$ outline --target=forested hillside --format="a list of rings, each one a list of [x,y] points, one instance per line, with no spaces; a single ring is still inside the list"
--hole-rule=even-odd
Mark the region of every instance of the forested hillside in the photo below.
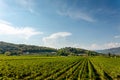
[[[53,48],[45,47],[36,46],[32,45],[18,44],[7,43],[5,42],[0,42],[0,53],[4,53],[8,51],[12,53],[13,55],[24,54],[37,53],[47,53],[56,52],[57,50]]]
[[[68,56],[69,55],[89,55],[87,56],[91,55],[90,56],[98,55],[97,52],[83,49],[79,48],[65,47],[66,48],[62,48],[58,50],[57,54],[60,55]]]
[[[94,51],[87,50],[79,48],[66,47],[64,48],[58,49],[47,47],[41,47],[43,46],[39,47],[41,46],[30,45],[20,44],[16,44],[4,42],[0,42],[0,53],[2,54],[15,55],[30,54],[42,54],[57,55],[62,56],[77,55],[96,55],[98,54]]]

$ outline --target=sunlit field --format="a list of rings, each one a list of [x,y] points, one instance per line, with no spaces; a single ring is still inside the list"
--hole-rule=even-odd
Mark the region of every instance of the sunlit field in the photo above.
[[[54,57],[36,56],[0,56],[0,79],[13,80],[14,78],[14,80],[18,79],[25,80],[31,79],[31,80],[35,79],[33,80],[79,80],[83,79],[100,80],[105,80],[120,79],[120,58],[116,58],[102,57],[90,57],[84,56],[86,57],[79,56],[63,57],[65,56],[59,57]]]

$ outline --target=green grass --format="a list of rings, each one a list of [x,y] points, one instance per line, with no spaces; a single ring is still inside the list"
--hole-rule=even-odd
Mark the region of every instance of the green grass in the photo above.
[[[106,74],[109,74],[107,75],[114,79],[116,78],[120,78],[120,58],[108,57],[93,57],[95,58],[91,58],[91,61],[97,66],[98,66],[101,71],[103,70]],[[104,75],[105,75],[105,74],[104,73]]]
[[[52,57],[38,56],[5,56],[1,55],[0,58],[0,80],[4,79],[7,80],[18,80],[16,79],[26,80],[30,79],[35,80],[90,80],[88,79],[95,80],[107,80],[120,79],[120,58],[116,58],[98,57],[84,57],[78,56],[64,57],[56,56]]]

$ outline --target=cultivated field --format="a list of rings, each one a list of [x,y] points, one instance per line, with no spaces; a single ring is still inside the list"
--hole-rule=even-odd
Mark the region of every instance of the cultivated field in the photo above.
[[[98,57],[79,57],[81,56],[73,57],[51,57],[33,56],[0,56],[0,80],[4,79],[7,80],[120,80],[120,58],[116,58]]]

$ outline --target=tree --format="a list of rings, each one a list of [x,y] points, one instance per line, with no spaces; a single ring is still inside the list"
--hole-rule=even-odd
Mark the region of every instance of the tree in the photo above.
[[[7,51],[5,53],[6,56],[10,56],[11,54],[11,52]]]
[[[110,51],[108,54],[109,58],[111,55]]]
[[[59,49],[57,53],[57,55],[62,56],[68,56],[70,54],[63,49]]]

